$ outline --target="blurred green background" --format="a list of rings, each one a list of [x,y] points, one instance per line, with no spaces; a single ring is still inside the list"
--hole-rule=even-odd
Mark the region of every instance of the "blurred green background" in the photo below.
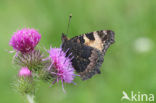
[[[76,78],[75,81],[78,85],[69,84],[65,84],[66,94],[63,93],[62,89],[61,84],[56,85],[50,89],[50,84],[42,82],[38,87],[38,91],[36,95],[36,99],[37,103],[96,103],[121,103],[122,91],[126,91],[130,95],[131,91],[144,93],[149,94],[156,94],[156,55],[155,51],[156,39],[156,0],[0,0],[0,103],[24,103],[24,98],[13,89],[12,86],[18,72],[18,68],[12,65],[12,58],[13,54],[8,53],[7,51],[11,51],[12,49],[8,44],[11,37],[16,30],[26,27],[35,28],[42,34],[42,38],[39,44],[42,48],[43,46],[49,49],[50,45],[54,46],[59,47],[61,43],[60,37],[62,32],[66,32],[67,27],[68,17],[71,12],[73,15],[68,36],[71,37],[88,32],[99,30],[105,30],[109,29],[115,31],[115,43],[108,50],[105,56],[105,60],[101,69],[102,73],[93,77],[92,79],[85,81],[81,81],[79,77]]]

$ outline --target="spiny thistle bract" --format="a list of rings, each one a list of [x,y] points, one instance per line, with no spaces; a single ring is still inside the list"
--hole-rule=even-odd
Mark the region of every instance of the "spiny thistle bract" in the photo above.
[[[23,67],[19,70],[18,77],[18,78],[15,84],[16,90],[22,94],[33,94],[35,91],[35,85],[34,81],[32,77],[32,73],[27,67]]]
[[[44,61],[44,54],[39,51],[41,50],[34,50],[28,53],[23,53],[25,54],[18,52],[20,53],[17,53],[14,59],[14,63],[18,64],[20,66],[28,67],[30,70],[35,71],[41,70],[45,65],[47,62],[48,61]]]

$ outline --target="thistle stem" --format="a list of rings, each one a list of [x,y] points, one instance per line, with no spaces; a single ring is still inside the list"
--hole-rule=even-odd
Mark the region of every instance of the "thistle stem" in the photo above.
[[[28,102],[29,103],[35,103],[34,99],[34,95],[30,95],[28,94],[26,95]]]

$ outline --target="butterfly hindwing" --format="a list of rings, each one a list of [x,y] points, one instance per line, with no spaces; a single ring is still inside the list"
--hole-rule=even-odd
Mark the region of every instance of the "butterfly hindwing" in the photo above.
[[[68,57],[70,54],[70,58],[72,58],[73,56],[72,63],[73,67],[75,68],[76,72],[80,74],[80,77],[84,80],[85,80],[92,77],[94,75],[98,73],[100,73],[99,67],[100,67],[103,61],[103,53],[102,53],[98,50],[91,47],[87,46],[83,44],[77,43],[70,40],[69,40],[64,43],[63,42],[62,48],[64,51],[68,50],[67,55]]]
[[[65,35],[62,35],[62,40],[63,42],[62,47],[63,51],[68,51],[66,55],[73,59],[72,60],[72,64],[75,69],[77,73],[79,73],[82,80],[85,80],[91,78],[93,75],[101,73],[100,72],[100,68],[104,60],[104,58],[103,57],[107,49],[114,41],[114,32],[110,31],[111,30],[106,31],[100,30],[102,31],[97,31],[89,33],[88,33],[68,39]]]

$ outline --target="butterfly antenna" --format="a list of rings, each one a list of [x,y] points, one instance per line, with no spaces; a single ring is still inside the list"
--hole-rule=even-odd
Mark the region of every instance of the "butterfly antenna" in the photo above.
[[[70,24],[72,16],[72,13],[71,15],[70,13],[69,18],[67,29],[67,32],[66,33],[68,34]]]

